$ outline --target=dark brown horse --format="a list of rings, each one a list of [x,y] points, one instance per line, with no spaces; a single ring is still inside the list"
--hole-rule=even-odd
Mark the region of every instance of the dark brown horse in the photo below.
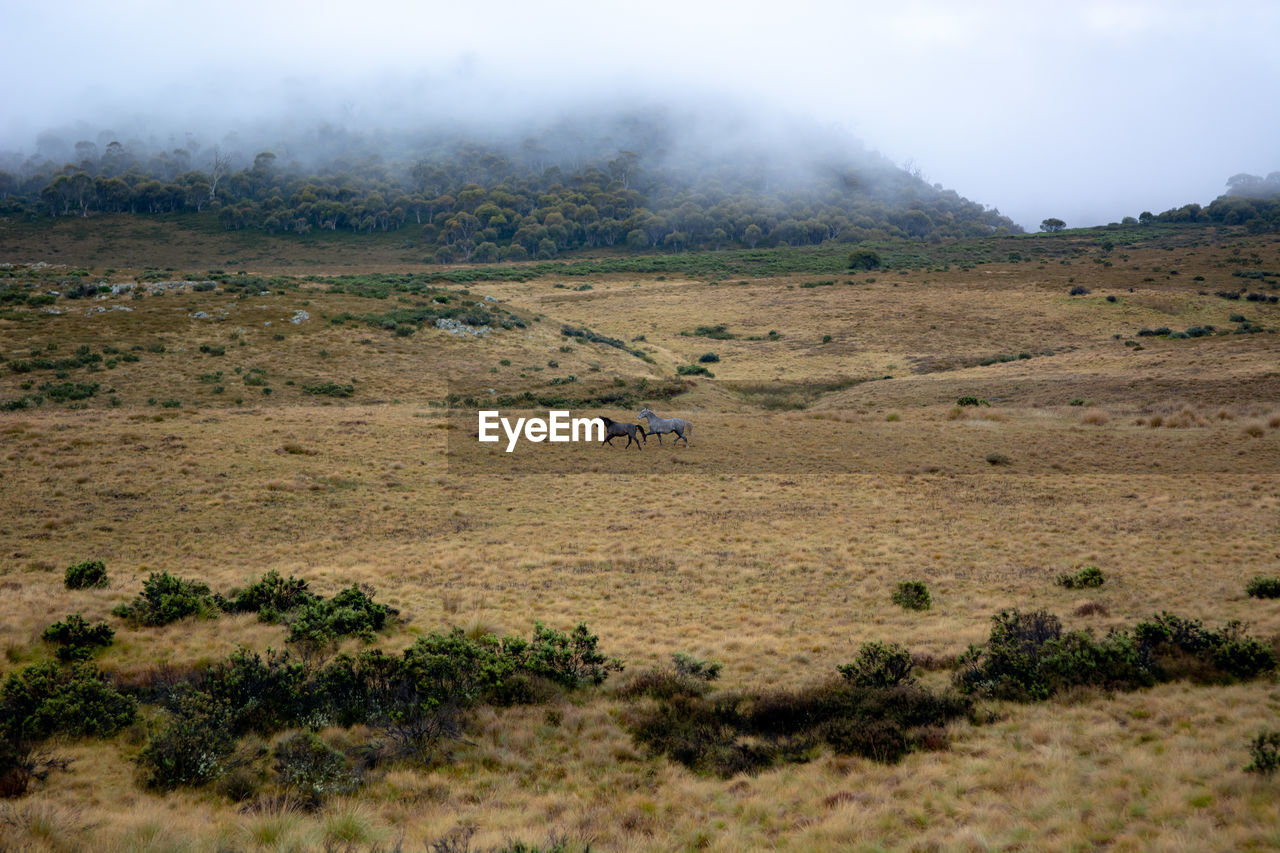
[[[628,440],[624,448],[630,447],[633,440],[639,450],[641,444],[640,439],[647,441],[646,431],[640,424],[618,422],[606,417],[600,416],[600,420],[604,422],[606,430],[606,436],[602,443],[612,444],[613,438],[626,436]]]

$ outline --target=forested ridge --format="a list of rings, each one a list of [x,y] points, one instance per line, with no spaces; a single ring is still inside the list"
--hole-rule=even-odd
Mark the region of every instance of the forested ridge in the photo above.
[[[683,139],[684,128],[659,116],[626,116],[606,124],[564,123],[533,135],[495,139],[461,134],[355,133],[325,127],[258,150],[229,136],[230,143],[206,146],[195,138],[120,142],[109,130],[95,134],[96,141],[44,134],[34,155],[0,154],[0,213],[32,219],[126,213],[138,216],[213,211],[226,230],[256,229],[278,234],[322,236],[325,231],[400,232],[432,262],[481,262],[552,258],[576,248],[640,252],[814,245],[829,241],[962,238],[1023,230],[998,212],[923,179],[919,171],[898,167],[854,141],[816,139],[809,150],[728,135],[712,144]]]

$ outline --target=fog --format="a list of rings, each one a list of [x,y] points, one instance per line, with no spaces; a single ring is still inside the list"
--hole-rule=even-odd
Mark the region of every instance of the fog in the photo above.
[[[892,161],[1011,217],[1030,231],[1049,215],[1081,227],[1217,197],[1231,174],[1279,170],[1280,7],[1272,3],[1099,2],[1062,4],[909,2],[851,3],[804,0],[787,4],[508,2],[473,5],[378,0],[347,4],[229,1],[203,5],[142,1],[82,2],[0,5],[8,71],[0,112],[0,150],[34,153],[40,147],[110,137],[170,144],[276,146],[314,136],[321,125],[377,140],[379,133],[425,128],[518,135],[567,117],[657,107],[684,118],[715,117],[685,125],[731,153],[747,138],[768,137],[781,159],[802,163],[855,137]]]

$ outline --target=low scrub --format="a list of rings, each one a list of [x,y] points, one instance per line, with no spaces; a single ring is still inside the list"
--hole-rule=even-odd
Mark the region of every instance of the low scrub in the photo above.
[[[288,641],[322,647],[344,636],[358,636],[367,641],[372,641],[374,633],[382,629],[389,617],[399,613],[394,608],[373,602],[372,592],[353,584],[328,600],[315,598],[301,605],[289,625]]]
[[[931,597],[926,584],[920,581],[913,580],[900,582],[891,597],[892,602],[906,609],[915,610],[928,610],[931,606]]]
[[[354,390],[354,385],[349,383],[343,384],[331,381],[303,384],[300,389],[308,395],[338,397],[344,398],[353,396]]]
[[[304,805],[313,808],[318,807],[329,795],[349,793],[359,786],[359,778],[352,770],[349,759],[314,733],[304,731],[289,735],[273,748],[274,768],[280,785],[300,796]]]
[[[105,623],[91,624],[78,614],[70,614],[63,620],[51,624],[42,634],[42,639],[55,644],[58,659],[65,662],[88,660],[97,649],[111,645],[115,631]]]
[[[797,690],[704,697],[680,695],[632,713],[628,724],[636,741],[655,753],[663,754],[698,772],[727,777],[743,772],[754,773],[780,763],[806,762],[816,756],[824,745],[838,754],[856,755],[894,764],[910,751],[937,748],[945,744],[942,728],[950,722],[970,714],[972,707],[968,699],[951,694],[935,693],[907,683],[888,687],[861,686],[846,679]]]
[[[258,581],[243,589],[234,590],[229,597],[216,596],[219,606],[226,612],[252,612],[257,614],[260,621],[274,623],[282,621],[285,614],[318,601],[318,597],[309,592],[307,580],[290,576],[286,580],[275,570],[270,570],[262,575]]]
[[[229,726],[230,710],[226,705],[211,700],[207,695],[193,692],[181,696],[165,725],[150,738],[135,759],[140,769],[143,783],[146,787],[159,790],[171,790],[184,786],[197,787],[218,779],[230,766],[236,743]]]
[[[65,571],[64,584],[67,589],[81,589],[107,586],[109,582],[106,567],[102,560],[91,560],[77,563],[70,566]]]
[[[1255,576],[1246,583],[1246,592],[1250,597],[1259,598],[1280,598],[1280,577]]]
[[[1015,610],[997,614],[986,646],[972,646],[962,658],[954,680],[960,691],[989,697],[1026,701],[1041,700],[1070,687],[1098,687],[1106,689],[1133,689],[1183,677],[1217,683],[1251,679],[1276,669],[1276,655],[1270,645],[1245,634],[1242,624],[1233,621],[1213,632],[1197,621],[1162,613],[1135,626],[1131,631],[1114,629],[1098,639],[1089,631],[1063,631],[1059,618],[1042,610],[1024,614]]]
[[[215,599],[208,586],[200,582],[182,579],[165,572],[153,573],[144,581],[141,594],[132,602],[120,605],[113,609],[113,614],[136,625],[157,626],[168,624],[188,616],[211,616],[216,614],[219,608]]]
[[[914,661],[909,650],[899,644],[875,641],[863,644],[853,662],[839,667],[839,671],[845,680],[858,687],[875,688],[885,688],[915,684],[913,673]]]
[[[1067,589],[1079,589],[1101,587],[1106,580],[1102,572],[1097,566],[1089,565],[1072,574],[1066,573],[1059,575],[1056,579],[1057,584]]]
[[[137,709],[134,700],[120,693],[93,664],[85,663],[61,668],[52,661],[28,666],[18,672],[10,672],[0,690],[0,732],[19,739],[41,740],[58,733],[76,737],[109,737],[134,721]]]
[[[1280,731],[1264,730],[1255,737],[1250,745],[1249,751],[1252,761],[1243,769],[1247,772],[1255,773],[1266,776],[1271,776],[1280,766]]]
[[[660,700],[670,700],[678,696],[695,697],[705,695],[711,688],[712,683],[719,677],[721,667],[719,663],[701,660],[684,653],[674,653],[671,666],[655,668],[639,672],[618,690],[618,695],[624,698],[633,699],[644,696]]]

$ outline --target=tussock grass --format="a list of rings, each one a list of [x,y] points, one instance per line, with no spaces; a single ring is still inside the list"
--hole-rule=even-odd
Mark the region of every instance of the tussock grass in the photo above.
[[[39,634],[71,612],[117,629],[96,663],[126,686],[182,676],[245,646],[281,649],[288,629],[245,613],[130,627],[110,614],[162,570],[227,593],[274,570],[327,597],[367,582],[405,621],[373,644],[397,655],[419,635],[457,623],[484,633],[528,635],[535,618],[563,627],[585,620],[632,673],[665,667],[677,651],[722,663],[721,690],[798,690],[850,662],[863,642],[896,641],[912,651],[922,685],[941,688],[966,645],[986,640],[991,615],[1005,608],[1047,609],[1101,635],[1166,609],[1215,624],[1242,618],[1255,636],[1280,636],[1280,612],[1243,592],[1248,577],[1277,575],[1272,519],[1280,508],[1280,387],[1273,334],[1126,341],[1143,328],[1224,325],[1230,310],[1193,276],[1219,281],[1252,252],[1273,258],[1280,247],[1271,237],[1193,246],[1163,236],[1128,246],[1112,268],[1006,263],[1008,245],[988,263],[938,270],[878,269],[875,282],[786,290],[803,279],[765,273],[740,285],[615,272],[590,276],[591,292],[555,290],[555,277],[440,283],[495,297],[530,319],[527,327],[466,340],[427,327],[410,336],[324,318],[388,313],[400,297],[328,292],[323,273],[422,270],[376,250],[260,264],[254,275],[299,274],[297,288],[259,296],[219,291],[74,302],[75,312],[0,322],[0,352],[6,359],[71,358],[83,344],[105,357],[102,369],[19,374],[0,362],[0,404],[36,392],[43,381],[99,382],[94,397],[1,413],[0,638],[5,673],[53,656]],[[1244,772],[1248,746],[1278,699],[1273,683],[1207,686],[1179,682],[1115,696],[1084,689],[1039,705],[989,704],[995,721],[951,724],[948,750],[909,752],[895,767],[826,751],[809,762],[721,781],[645,753],[618,722],[626,699],[604,692],[538,707],[483,708],[450,762],[424,768],[392,765],[322,811],[247,809],[210,791],[159,796],[140,790],[131,761],[146,732],[58,744],[74,764],[0,811],[0,847],[19,849],[319,849],[328,844],[417,848],[471,825],[473,850],[560,833],[605,849],[849,849],[886,843],[946,849],[975,846],[1248,848],[1273,846],[1280,810],[1271,783]],[[724,323],[738,338],[716,341],[716,378],[697,377],[658,411],[695,421],[693,446],[609,454],[609,448],[491,455],[469,438],[476,424],[439,406],[451,394],[516,398],[569,374],[593,392],[658,386],[708,350],[708,340],[679,332]],[[1062,566],[1111,565],[1104,588],[1083,594],[1054,586]],[[891,606],[888,593],[908,577],[928,584],[934,607],[922,613]],[[66,589],[65,567],[98,558],[111,569],[106,588]],[[1117,305],[1067,296],[1067,276],[1123,297]],[[607,344],[563,337],[562,327],[586,328],[643,352],[652,364]],[[178,232],[150,263],[180,266]],[[1280,326],[1275,306],[1249,306],[1259,326]],[[106,370],[107,346],[138,357]],[[256,367],[274,392],[242,385]],[[994,352],[1037,356],[979,366]],[[1180,276],[1143,282],[1176,259]],[[305,393],[330,381],[351,397]],[[990,400],[991,407],[957,408],[966,394]],[[89,304],[134,308],[85,316]],[[216,367],[226,391],[200,379]],[[288,322],[306,299],[309,322]],[[181,398],[180,410],[146,403]],[[1041,243],[1015,240],[1025,257]],[[988,465],[994,451],[1015,464]]]

